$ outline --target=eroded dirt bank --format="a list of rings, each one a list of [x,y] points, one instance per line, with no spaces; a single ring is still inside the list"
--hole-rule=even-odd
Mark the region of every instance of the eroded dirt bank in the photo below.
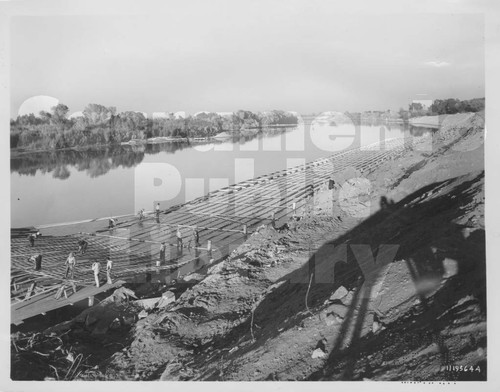
[[[130,329],[122,349],[97,365],[78,374],[77,379],[135,380],[423,380],[486,379],[486,333],[483,118],[477,114],[447,122],[431,139],[422,138],[406,156],[386,163],[361,179],[355,170],[345,172],[337,183],[351,182],[340,189],[325,189],[310,200],[308,209],[276,229],[264,225],[225,260],[209,269],[208,275],[165,306],[151,305]],[[457,370],[454,366],[465,366],[468,371]]]

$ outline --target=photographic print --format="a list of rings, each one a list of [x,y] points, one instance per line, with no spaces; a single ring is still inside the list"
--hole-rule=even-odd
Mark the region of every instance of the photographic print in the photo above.
[[[485,199],[485,51],[486,7],[475,9],[466,2],[436,2],[436,10],[402,2],[348,4],[334,1],[164,1],[128,2],[110,0],[101,2],[13,2],[6,17],[9,119],[10,233],[6,271],[10,281],[9,374],[11,381],[36,381],[380,381],[452,383],[489,380],[488,367]]]

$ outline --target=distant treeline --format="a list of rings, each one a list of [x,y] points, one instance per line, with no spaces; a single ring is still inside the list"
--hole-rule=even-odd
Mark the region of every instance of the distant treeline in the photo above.
[[[412,117],[416,117],[432,115],[455,114],[469,112],[479,112],[485,110],[485,98],[476,98],[462,101],[458,99],[449,98],[444,100],[438,99],[434,100],[432,105],[428,108],[424,108],[422,104],[417,102],[411,103],[407,112],[402,107],[399,112],[401,118],[406,119]]]
[[[355,124],[364,124],[375,125],[392,121],[407,121],[409,118],[425,116],[462,113],[467,112],[479,112],[485,110],[485,98],[476,98],[462,101],[458,99],[449,98],[447,99],[436,99],[430,107],[426,108],[420,103],[416,102],[409,104],[408,109],[400,108],[397,112],[392,110],[380,111],[350,112],[345,112],[345,115],[349,117]]]
[[[128,111],[116,114],[116,107],[107,107],[97,104],[90,104],[83,110],[83,116],[70,119],[66,117],[69,109],[65,104],[59,104],[52,108],[50,113],[42,111],[36,116],[32,114],[19,116],[15,120],[11,120],[10,147],[31,150],[57,149],[84,146],[110,145],[137,139],[142,140],[153,137],[196,138],[214,136],[222,132],[236,133],[246,129],[267,127],[280,124],[293,126],[297,124],[298,120],[296,116],[288,112],[277,110],[255,113],[243,110],[227,115],[220,115],[216,113],[202,113],[184,118],[178,118],[172,114],[167,117],[149,119],[139,112]]]

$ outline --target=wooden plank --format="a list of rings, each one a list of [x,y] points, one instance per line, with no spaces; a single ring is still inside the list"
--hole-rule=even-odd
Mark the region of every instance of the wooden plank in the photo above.
[[[119,287],[125,283],[122,279],[112,284],[104,284],[99,288],[90,286],[80,289],[77,293],[70,295],[66,298],[62,298],[58,300],[54,300],[52,295],[48,294],[39,297],[35,297],[28,301],[18,304],[11,305],[11,323],[17,324],[26,319],[35,316],[39,314],[48,312],[86,299],[90,296],[94,296],[100,293]]]

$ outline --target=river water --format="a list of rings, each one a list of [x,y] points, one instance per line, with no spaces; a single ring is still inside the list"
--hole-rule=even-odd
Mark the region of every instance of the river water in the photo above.
[[[411,137],[410,132],[400,124],[382,125],[342,125],[315,124],[291,129],[267,129],[255,136],[195,144],[174,143],[140,146],[123,146],[81,151],[72,150],[25,154],[11,157],[11,227],[35,226],[130,214],[135,214],[141,207],[151,211],[157,201],[164,208],[191,200],[208,192],[241,181],[331,155],[336,152],[402,136]]]

